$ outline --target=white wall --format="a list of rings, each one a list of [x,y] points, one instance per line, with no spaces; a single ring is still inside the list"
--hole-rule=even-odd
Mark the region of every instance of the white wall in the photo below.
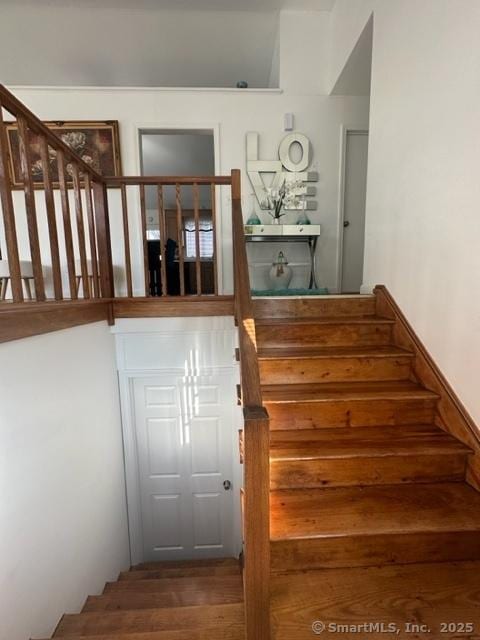
[[[24,640],[31,637],[49,637],[62,614],[66,612],[78,612],[88,594],[100,593],[106,581],[116,579],[118,572],[129,565],[128,535],[126,515],[123,458],[117,382],[115,371],[114,339],[104,322],[0,345],[0,593],[0,640]]]
[[[386,284],[438,364],[476,421],[480,423],[480,405],[478,397],[478,363],[480,359],[480,299],[478,295],[480,276],[480,253],[478,247],[480,232],[480,184],[478,159],[480,83],[480,4],[475,0],[391,0],[387,3],[382,0],[338,0],[332,16],[331,42],[337,45],[332,54],[331,81],[333,85],[369,16],[373,10],[373,46],[366,242],[364,282]]]
[[[0,4],[0,82],[8,84],[148,86],[236,87],[237,81],[244,80],[252,87],[267,87],[269,83],[277,33],[277,21],[275,11],[212,11],[200,10],[182,11],[160,10],[157,2],[149,6],[137,1],[103,7],[101,2],[75,2],[71,0],[3,0]]]
[[[243,171],[243,201],[245,219],[251,214],[252,200],[249,194],[253,191],[245,174],[245,136],[248,131],[258,131],[260,135],[260,154],[262,159],[277,158],[279,141],[285,134],[283,130],[283,117],[286,112],[294,112],[296,121],[296,129],[306,134],[312,141],[313,157],[312,170],[319,171],[320,179],[317,188],[318,212],[309,213],[312,222],[322,224],[322,236],[319,243],[318,281],[320,285],[336,290],[336,269],[338,246],[338,182],[340,155],[340,130],[342,123],[364,129],[368,115],[368,98],[325,96],[305,83],[305,90],[290,89],[287,81],[284,91],[172,90],[153,89],[71,88],[13,88],[14,93],[42,119],[119,119],[123,170],[126,175],[139,175],[138,128],[210,128],[214,130],[216,141],[216,164],[218,173],[228,174],[233,167]],[[228,188],[221,188],[220,228],[223,289],[226,293],[232,290],[231,211]],[[138,204],[134,205],[132,193],[130,210],[132,255],[137,257],[134,269],[136,293],[142,295],[143,279],[141,272],[140,218]],[[120,232],[121,211],[118,190],[110,195],[112,225],[114,236],[114,262],[121,268],[117,271],[121,282],[123,259],[123,239]],[[293,265],[297,265],[291,286],[305,286],[307,279],[307,248],[295,246],[286,252]],[[263,245],[261,265],[255,269],[253,284],[258,287],[267,287],[266,273],[280,246]],[[48,236],[44,225],[40,238],[48,265]],[[27,234],[23,226],[22,256],[28,259]],[[316,69],[312,69],[312,82],[316,82]],[[41,203],[43,195],[37,193],[37,201]],[[269,217],[263,212],[264,221]],[[23,196],[18,194],[19,204]]]

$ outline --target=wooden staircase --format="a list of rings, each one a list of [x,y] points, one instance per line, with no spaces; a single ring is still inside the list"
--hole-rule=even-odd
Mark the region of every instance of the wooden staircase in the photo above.
[[[451,562],[480,560],[480,493],[466,482],[466,469],[472,449],[438,425],[439,394],[424,387],[414,372],[415,352],[396,343],[395,318],[378,316],[375,296],[312,299],[255,300],[257,351],[264,404],[270,416],[270,525],[272,588],[273,638],[312,638],[311,621],[330,615],[344,621],[353,612],[346,612],[338,579],[346,583],[351,596],[353,582],[360,593],[366,580],[374,592],[379,567],[398,566],[398,598],[419,588],[419,572],[399,565],[422,563],[450,563],[425,565],[426,575],[433,576],[437,566],[444,582],[449,577],[448,589],[461,592],[464,572],[471,590],[473,570]],[[339,594],[338,608],[319,593],[329,584]],[[433,591],[423,604],[431,609],[438,594]],[[385,577],[378,581],[377,597],[380,601]],[[309,612],[310,620],[298,620],[303,608]],[[354,567],[373,567],[367,575]],[[390,574],[393,593],[396,573]],[[472,599],[479,606],[479,590]],[[405,609],[405,621],[413,617]]]
[[[80,614],[64,615],[56,628],[53,638],[84,638],[90,640],[178,640],[244,640],[243,586],[239,561],[231,558],[217,560],[155,563],[147,563],[133,567],[130,571],[122,572],[116,582],[107,583],[102,595],[88,597]]]

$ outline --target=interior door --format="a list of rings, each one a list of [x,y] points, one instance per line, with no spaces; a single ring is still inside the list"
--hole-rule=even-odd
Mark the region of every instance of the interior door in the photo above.
[[[169,374],[133,380],[133,388],[144,555],[144,560],[158,560],[223,557],[234,554],[233,523],[233,501],[235,492],[232,483],[232,433],[234,400],[232,390],[236,388],[232,375],[177,376]]]
[[[368,156],[368,131],[348,131],[346,135],[344,178],[344,199],[342,269],[341,292],[346,293],[359,293],[362,284],[364,259],[366,191]]]

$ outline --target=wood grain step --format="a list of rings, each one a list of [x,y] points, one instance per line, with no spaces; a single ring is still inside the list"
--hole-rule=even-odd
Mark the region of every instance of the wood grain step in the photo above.
[[[272,569],[277,571],[307,568],[324,568],[480,559],[480,494],[464,483],[440,483],[436,484],[403,485],[271,491],[271,527]]]
[[[143,580],[169,578],[193,577],[212,576],[233,576],[238,575],[239,571],[238,566],[230,566],[210,566],[167,568],[147,570],[138,570],[121,572],[118,579],[121,580]]]
[[[340,295],[338,296],[328,296],[293,298],[257,298],[253,300],[254,315],[255,319],[269,317],[302,318],[309,317],[356,316],[375,315],[376,305],[375,295]]]
[[[165,608],[110,612],[100,611],[63,616],[55,632],[54,637],[81,636],[88,636],[106,634],[124,634],[142,632],[189,630],[214,627],[227,628],[231,625],[243,625],[244,615],[243,603],[217,605],[175,607]]]
[[[245,629],[243,623],[230,623],[225,626],[196,629],[188,629],[147,632],[135,632],[131,633],[115,632],[110,634],[92,635],[85,636],[90,640],[117,640],[120,638],[123,640],[245,640]],[[82,638],[84,636],[72,635],[62,637],[66,638]]]
[[[131,567],[130,571],[141,570],[154,570],[202,567],[225,567],[223,566],[235,567],[240,571],[239,558],[214,558],[212,559],[197,559],[174,561],[156,561],[140,563]]]
[[[211,590],[234,591],[242,586],[242,577],[240,573],[235,575],[219,576],[184,577],[155,579],[129,580],[120,580],[116,582],[108,582],[105,586],[103,594],[119,593],[148,593],[157,594],[182,593],[188,591],[202,591]]]
[[[262,385],[263,400],[271,418],[271,430],[301,428],[299,429],[410,424],[427,424],[432,422],[438,397],[436,394],[411,381],[396,381],[392,382],[369,382],[275,385]]]
[[[458,481],[464,480],[467,456],[472,450],[434,425],[408,425],[406,426],[363,427],[340,429],[328,429],[273,431],[271,437],[270,462],[270,485],[272,489],[309,488],[332,486],[366,485]]]
[[[100,596],[89,596],[81,612],[145,609],[202,605],[203,606],[221,604],[239,603],[243,601],[243,591],[241,579],[233,588],[227,589],[223,586],[218,588],[210,587],[205,589],[197,590],[167,591],[162,593],[144,593],[124,591],[111,592]]]
[[[360,625],[368,621],[374,621],[397,624],[400,630],[398,635],[375,632],[365,634],[357,632],[325,633],[319,637],[333,638],[337,636],[343,640],[398,638],[402,640],[429,638],[433,640],[459,638],[477,639],[480,628],[480,562],[462,562],[458,563],[441,563],[296,572],[273,575],[271,586],[272,640],[312,640],[312,622],[316,620],[343,625]],[[440,623],[445,621],[472,622],[477,631],[473,634],[440,633]],[[427,624],[432,634],[407,632],[406,622]]]
[[[408,380],[411,374],[411,367],[414,355],[406,350],[393,346],[375,346],[371,347],[318,347],[259,349],[258,353],[261,384],[284,384],[319,383],[363,381]]]
[[[395,321],[375,316],[352,316],[347,318],[341,317],[303,318],[297,318],[293,320],[289,318],[261,318],[255,321],[257,345],[261,348],[316,346],[355,346],[390,345],[392,338],[392,328]]]

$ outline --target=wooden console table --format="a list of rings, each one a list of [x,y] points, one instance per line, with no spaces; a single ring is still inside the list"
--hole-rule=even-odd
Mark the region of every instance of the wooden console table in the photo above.
[[[316,277],[316,249],[321,230],[320,225],[245,225],[245,238],[247,242],[294,243],[303,242],[308,243],[310,259],[310,272],[309,289],[314,289],[318,288]]]

